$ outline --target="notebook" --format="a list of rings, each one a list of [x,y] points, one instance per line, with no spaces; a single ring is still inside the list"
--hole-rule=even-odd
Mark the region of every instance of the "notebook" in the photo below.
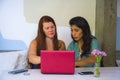
[[[66,51],[68,50],[64,51],[56,51],[58,50],[54,51],[41,50],[41,54],[40,52],[41,56],[41,70],[40,68],[42,74],[43,73],[47,73],[54,74],[52,73],[57,74],[74,74],[74,59],[75,61],[74,56],[74,51]]]

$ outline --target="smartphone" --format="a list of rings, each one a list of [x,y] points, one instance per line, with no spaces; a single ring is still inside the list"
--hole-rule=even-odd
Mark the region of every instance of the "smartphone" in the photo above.
[[[24,72],[27,72],[29,70],[25,69],[16,69],[18,70],[14,70],[7,72],[11,74],[16,74]]]
[[[84,72],[80,72],[77,74],[84,75],[90,75],[95,74],[91,71],[86,71]]]

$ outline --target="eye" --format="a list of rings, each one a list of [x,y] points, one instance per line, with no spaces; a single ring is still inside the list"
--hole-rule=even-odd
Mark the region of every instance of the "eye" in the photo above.
[[[75,28],[75,32],[78,32],[80,30],[76,29]]]
[[[50,28],[48,27],[44,28],[47,30]]]
[[[55,26],[51,26],[51,28],[55,28]]]

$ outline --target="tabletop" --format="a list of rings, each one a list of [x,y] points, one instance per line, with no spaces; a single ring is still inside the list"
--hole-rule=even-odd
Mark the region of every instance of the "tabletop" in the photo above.
[[[90,71],[94,71],[94,68],[75,68],[75,73],[73,74],[42,74],[40,71],[40,69],[29,69],[28,72],[26,72],[18,74],[12,75],[14,74],[10,74],[9,75],[8,70],[0,71],[0,80],[119,80],[120,78],[120,67],[101,67],[100,70],[100,77],[94,77],[93,73],[92,75],[82,75],[78,74],[79,72]]]

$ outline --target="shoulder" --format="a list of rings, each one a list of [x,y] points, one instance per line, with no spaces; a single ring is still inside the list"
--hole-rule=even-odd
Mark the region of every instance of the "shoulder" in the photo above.
[[[92,44],[98,44],[98,40],[96,38],[92,38]]]
[[[71,45],[75,44],[76,42],[75,41],[71,41],[70,44]]]
[[[58,40],[59,45],[60,44],[64,44],[64,41],[62,40]]]
[[[29,47],[29,52],[31,52],[35,51],[36,53],[37,45],[37,41],[36,40],[32,40]]]
[[[73,41],[71,41],[69,45],[69,46],[73,46],[77,44],[77,42]]]
[[[58,40],[58,44],[59,50],[65,50],[66,49],[66,45],[65,45],[64,41],[60,40]]]
[[[71,41],[70,44],[69,44],[67,49],[72,49],[78,45],[78,43],[74,41]]]
[[[100,46],[98,40],[95,38],[93,38],[91,44],[92,51],[94,49],[100,49]]]
[[[30,46],[33,45],[37,45],[37,41],[35,39],[31,41]]]
[[[65,44],[63,40],[58,40],[58,42],[59,48],[61,46],[65,46]]]

